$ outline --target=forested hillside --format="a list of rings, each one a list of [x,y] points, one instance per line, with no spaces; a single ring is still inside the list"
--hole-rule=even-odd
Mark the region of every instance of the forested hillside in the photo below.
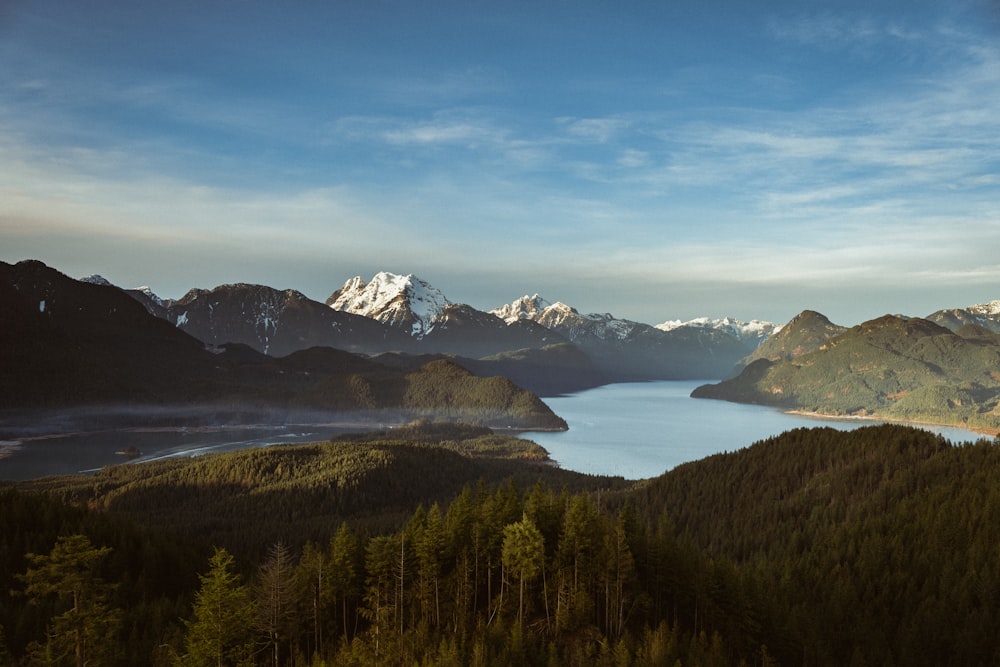
[[[56,562],[83,569],[92,607],[77,620],[108,649],[102,664],[217,664],[207,647],[223,648],[227,664],[291,665],[348,664],[791,665],[900,665],[997,664],[1000,652],[994,621],[1000,611],[1000,573],[994,552],[1000,540],[1000,448],[994,440],[956,446],[928,432],[900,426],[869,427],[847,432],[824,428],[795,430],[741,450],[681,466],[656,479],[633,483],[566,472],[538,461],[543,453],[531,444],[455,425],[423,424],[396,434],[405,440],[346,438],[343,442],[216,455],[186,461],[112,468],[95,476],[40,480],[3,491],[1,653],[9,663],[75,650],[72,610]],[[214,631],[220,600],[232,614]]]
[[[746,367],[739,376],[717,384],[698,387],[691,396],[763,404],[836,416],[876,417],[884,419],[947,424],[993,432],[1000,431],[1000,343],[1000,335],[971,325],[954,332],[927,320],[887,315],[843,331],[800,355],[758,359]]]

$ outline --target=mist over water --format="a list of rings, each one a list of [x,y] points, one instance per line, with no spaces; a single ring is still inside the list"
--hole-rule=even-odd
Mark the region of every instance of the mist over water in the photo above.
[[[403,419],[389,411],[379,413],[376,418],[365,412],[272,411],[246,407],[101,406],[48,413],[35,411],[28,416],[12,412],[0,417],[0,480],[22,480],[46,476],[92,472],[105,466],[276,445],[325,441],[343,433],[375,430]],[[125,454],[132,448],[139,451],[139,456]]]
[[[670,381],[608,385],[565,396],[546,399],[546,403],[569,424],[569,431],[554,433],[528,433],[523,436],[542,445],[563,468],[590,474],[621,476],[630,479],[643,479],[657,476],[681,464],[726,451],[734,451],[793,428],[826,426],[846,431],[880,422],[852,419],[822,419],[790,414],[769,407],[690,398],[691,390],[708,381]],[[982,436],[961,428],[921,426],[955,442],[973,441]]]
[[[546,398],[545,402],[570,425],[566,432],[526,432],[523,437],[541,444],[563,468],[590,474],[620,476],[630,479],[652,478],[678,465],[725,451],[733,451],[794,428],[824,426],[847,430],[878,422],[859,420],[820,419],[784,413],[767,407],[689,398],[701,380],[613,384],[560,397]],[[347,432],[373,431],[393,423],[390,414],[380,413],[374,421],[369,413],[263,413],[236,409],[106,408],[51,415],[14,431],[0,418],[0,479],[20,480],[52,475],[91,472],[105,466],[276,445],[324,441]],[[955,443],[977,439],[980,435],[962,428],[926,427]],[[131,459],[120,453],[134,447],[142,453]]]

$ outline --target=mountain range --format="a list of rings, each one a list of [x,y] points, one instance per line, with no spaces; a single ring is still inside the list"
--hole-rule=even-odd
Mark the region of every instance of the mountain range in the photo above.
[[[455,419],[494,426],[559,429],[567,426],[537,396],[502,377],[482,378],[446,359],[432,359],[404,368],[333,347],[314,346],[280,357],[268,356],[242,343],[207,344],[167,319],[153,315],[137,301],[137,295],[96,280],[76,281],[39,262],[0,263],[0,424],[39,424],[47,417],[105,425],[123,420],[182,424],[213,423],[327,421],[349,418],[389,423],[424,417]],[[189,314],[204,313],[212,331],[223,332],[230,321],[243,322],[270,336],[281,329],[248,308],[241,310],[235,300],[208,301],[203,311],[190,307],[205,295],[196,292],[184,306]],[[283,316],[311,308],[307,301],[287,292],[276,302],[254,301],[254,307],[274,305]],[[353,315],[349,323],[364,327],[370,320]],[[342,314],[332,310],[329,322],[338,323]],[[246,294],[238,285],[224,294]],[[159,304],[168,313],[176,304]],[[227,321],[223,314],[241,313]],[[188,322],[203,321],[189,315]]]
[[[716,384],[702,385],[691,396],[768,405],[831,416],[871,418],[956,425],[995,433],[1000,432],[1000,335],[977,322],[989,322],[997,326],[996,312],[984,312],[982,307],[937,312],[926,318],[886,315],[850,328],[835,325],[818,313],[807,311],[800,314],[750,356],[740,374]],[[936,322],[951,324],[953,329]]]
[[[417,276],[380,272],[367,282],[358,275],[346,281],[322,303],[308,299],[299,292],[249,284],[222,285],[212,289],[193,289],[176,301],[161,299],[144,287],[125,290],[152,314],[167,320],[212,347],[239,342],[267,355],[280,356],[313,346],[327,346],[368,355],[387,353],[451,355],[457,363],[479,372],[488,367],[517,378],[530,389],[558,393],[619,381],[724,377],[737,362],[755,349],[767,332],[779,329],[775,324],[755,322],[748,325],[734,320],[699,320],[656,327],[604,314],[583,314],[562,302],[550,303],[538,296],[526,296],[488,312],[450,301],[442,292]],[[582,353],[568,374],[566,344]],[[95,276],[85,280],[107,282]]]
[[[924,318],[889,315],[848,329],[813,311],[805,310],[786,324],[701,318],[685,323],[670,321],[654,326],[602,314],[584,314],[563,303],[527,295],[487,312],[450,301],[437,289],[415,276],[381,272],[369,281],[351,277],[322,304],[294,291],[243,283],[191,290],[179,300],[160,299],[147,288],[119,289],[98,276],[74,281],[38,261],[2,265],[0,285],[0,342],[4,343],[4,370],[0,382],[4,407],[88,404],[126,397],[129,403],[203,402],[241,404],[318,407],[338,391],[354,396],[342,404],[371,402],[371,387],[329,380],[330,375],[353,373],[406,376],[440,360],[483,378],[501,376],[537,395],[552,395],[618,381],[727,377],[722,383],[699,387],[694,396],[764,404],[830,415],[930,421],[988,429],[1000,429],[1000,302],[938,311]],[[325,368],[327,389],[310,373],[309,362]],[[398,406],[397,397],[374,400],[382,407]]]

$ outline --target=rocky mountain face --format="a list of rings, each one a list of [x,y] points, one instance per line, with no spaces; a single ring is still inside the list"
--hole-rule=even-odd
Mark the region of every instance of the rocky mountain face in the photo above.
[[[359,276],[350,279],[326,300],[326,305],[335,310],[364,316],[401,330],[416,339],[422,339],[431,332],[450,303],[441,292],[424,281],[412,275],[403,276],[386,272],[379,272],[367,283]]]
[[[331,309],[368,317],[410,337],[412,344],[409,349],[422,353],[452,354],[475,358],[526,348],[540,348],[566,341],[563,337],[543,327],[519,323],[509,324],[494,315],[463,304],[452,303],[440,291],[418,277],[381,272],[366,283],[360,276],[350,279],[327,299],[326,303]]]
[[[590,356],[599,370],[614,381],[723,377],[751,349],[734,336],[718,329],[682,326],[667,331],[642,323],[616,318],[610,314],[584,314],[561,302],[549,303],[537,295],[525,297],[490,311],[508,322],[533,321],[562,335]]]
[[[177,301],[160,301],[164,311],[157,309],[155,300],[147,309],[173,323],[180,329],[213,346],[235,343],[245,344],[265,354],[281,357],[296,351],[318,346],[329,347],[364,354],[374,354],[390,349],[407,350],[412,340],[394,329],[368,317],[330,309],[294,290],[278,290],[263,285],[241,284],[219,286],[211,290],[193,289]]]
[[[179,300],[162,300],[145,288],[126,291],[149,311],[213,347],[236,342],[277,358],[308,347],[325,346],[371,355],[392,351],[416,355],[431,354],[453,355],[478,373],[499,365],[533,387],[559,387],[566,391],[613,381],[726,377],[741,360],[755,352],[762,340],[781,329],[771,323],[702,318],[688,322],[667,322],[657,327],[604,314],[584,314],[562,302],[550,303],[537,294],[526,296],[488,312],[451,302],[441,291],[416,276],[380,272],[367,282],[359,276],[348,280],[321,305],[298,292],[247,284],[225,285],[209,290],[195,288]],[[570,357],[589,361],[571,371],[566,362]],[[567,355],[561,345],[575,345],[584,355]],[[471,361],[501,355],[504,361],[475,364]],[[531,355],[511,353],[534,349]],[[545,379],[549,375],[560,375],[560,380]]]
[[[732,320],[700,321],[687,325],[659,328],[605,314],[584,314],[561,302],[549,303],[537,295],[527,296],[489,312],[449,301],[441,291],[416,276],[379,272],[368,282],[358,276],[348,280],[321,305],[298,292],[248,284],[226,285],[210,290],[194,289],[177,301],[159,299],[147,289],[126,290],[151,312],[212,346],[237,342],[274,357],[314,346],[327,346],[370,355],[392,351],[413,354],[452,354],[480,372],[498,363],[474,364],[470,361],[508,353],[503,364],[507,372],[525,379],[532,387],[556,387],[571,390],[611,381],[723,377],[756,346],[766,327],[742,326]],[[576,345],[590,362],[572,372],[565,364],[571,355],[552,353],[564,344]],[[530,364],[525,355],[508,355],[519,350],[534,350]],[[514,358],[530,367],[514,370]],[[547,374],[559,374],[562,380],[545,380]],[[554,354],[548,368],[541,358]],[[573,376],[580,384],[566,383]]]
[[[760,320],[753,320],[746,322],[730,317],[716,318],[702,317],[687,321],[673,320],[656,325],[656,328],[666,331],[670,331],[682,327],[702,328],[719,330],[733,336],[751,349],[755,349],[762,343],[781,330],[782,325]]]

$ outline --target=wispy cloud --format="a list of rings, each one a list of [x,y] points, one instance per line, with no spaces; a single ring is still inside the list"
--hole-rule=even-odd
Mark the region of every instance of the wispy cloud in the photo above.
[[[465,110],[448,110],[439,112],[424,120],[418,120],[407,117],[377,116],[355,116],[340,118],[333,125],[333,136],[352,141],[374,141],[396,146],[420,145],[429,146],[437,145],[484,146],[498,146],[506,143],[508,131],[498,126],[488,117]]]
[[[768,31],[776,39],[793,41],[802,44],[824,49],[842,48],[845,44],[852,45],[870,46],[883,40],[914,41],[924,37],[920,31],[908,27],[894,19],[881,19],[866,15],[847,15],[827,13],[815,15],[804,15],[793,18],[774,18],[768,22]]]
[[[569,136],[583,140],[605,143],[613,139],[627,128],[628,123],[625,119],[618,117],[590,118],[578,118],[562,117],[556,119],[559,126],[563,127]]]

